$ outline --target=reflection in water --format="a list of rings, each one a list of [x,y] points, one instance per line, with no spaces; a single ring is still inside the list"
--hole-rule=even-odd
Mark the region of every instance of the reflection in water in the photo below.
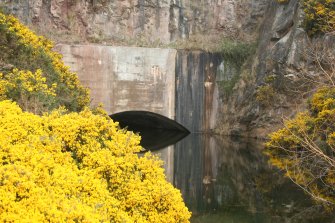
[[[170,130],[166,129],[147,129],[139,127],[140,128],[128,128],[128,129],[139,133],[141,137],[141,145],[144,149],[152,151],[155,150],[167,147],[167,146],[172,145],[179,141],[185,137],[190,133],[187,132]]]
[[[160,151],[162,158],[166,162],[165,166],[168,179],[182,192],[186,204],[193,214],[192,222],[196,223],[205,222],[225,222],[248,223],[255,222],[259,223],[306,222],[332,222],[332,220],[323,219],[317,216],[318,208],[312,204],[308,197],[292,183],[281,175],[278,170],[272,168],[268,165],[266,157],[261,152],[262,144],[256,141],[252,142],[244,142],[236,139],[226,138],[222,139],[215,136],[191,134],[184,139],[176,144],[174,149],[170,148],[166,149]]]
[[[147,150],[155,150],[163,148],[174,144],[186,136],[190,133],[186,128],[175,121],[159,114],[147,111],[126,111],[124,112],[116,113],[109,116],[112,120],[119,122],[121,128],[125,128],[141,135],[141,146]]]

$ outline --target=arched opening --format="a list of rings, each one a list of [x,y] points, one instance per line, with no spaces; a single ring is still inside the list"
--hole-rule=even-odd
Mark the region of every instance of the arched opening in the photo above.
[[[186,136],[190,133],[185,127],[175,121],[164,116],[160,115],[156,113],[145,111],[126,111],[124,112],[116,113],[108,116],[113,120],[119,122],[120,126],[136,133],[140,134],[142,138],[141,142],[141,146],[148,150],[154,150],[163,148],[168,146],[174,144]]]

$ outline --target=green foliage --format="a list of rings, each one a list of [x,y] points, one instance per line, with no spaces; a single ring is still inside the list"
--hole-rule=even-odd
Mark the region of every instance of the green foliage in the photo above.
[[[227,96],[231,94],[235,85],[238,81],[240,78],[240,74],[241,70],[240,68],[236,68],[235,64],[232,64],[230,61],[226,60],[224,60],[222,68],[221,66],[219,67],[224,69],[220,70],[222,69],[218,69],[218,76],[217,78],[221,81],[217,81],[218,86],[221,92],[222,92]]]
[[[317,114],[323,111],[331,109],[335,107],[335,88],[320,88],[317,93],[316,92],[312,98],[311,98],[309,102],[310,110],[311,110],[313,114]]]
[[[53,103],[57,101],[57,96],[55,92],[57,86],[56,82],[50,86],[46,83],[46,78],[42,76],[42,71],[38,69],[35,73],[28,71],[19,71],[18,69],[14,69],[13,71],[4,75],[0,73],[0,99],[5,99],[9,98],[19,103],[25,111],[32,111],[36,114],[39,114],[45,111],[48,111],[48,108],[53,107]]]
[[[237,41],[229,39],[223,39],[220,47],[219,51],[222,55],[224,59],[235,65],[236,68],[241,68],[241,67],[246,60],[254,53],[256,49],[256,45],[255,43],[251,43],[239,41]]]
[[[335,31],[335,1],[333,0],[302,0],[302,2],[305,14],[305,19],[304,24],[307,31],[310,35],[313,35],[321,33],[326,33]]]
[[[221,91],[223,91],[226,96],[231,94],[236,83],[239,81],[242,70],[243,65],[247,60],[254,53],[256,49],[256,43],[251,43],[236,41],[229,39],[222,39],[220,46],[216,51],[221,54],[223,58],[224,62],[224,69],[220,75],[223,76],[223,80],[217,82]]]
[[[267,150],[271,158],[271,162],[280,168],[286,170],[286,175],[299,185],[317,201],[322,203],[329,208],[335,208],[335,115],[335,87],[326,87],[317,91],[309,101],[309,112],[300,113],[293,119],[285,122],[285,128],[279,130],[270,135],[270,140],[267,144]]]
[[[277,2],[281,4],[285,4],[289,2],[289,0],[277,0]]]
[[[277,76],[275,75],[270,75],[266,77],[265,80],[264,80],[266,84],[274,84],[275,80],[276,82]]]
[[[224,95],[230,95],[232,92],[235,85],[238,81],[239,79],[239,75],[237,75],[233,76],[230,80],[219,81],[217,82],[221,91],[222,91],[226,94]]]
[[[261,104],[264,106],[269,106],[273,104],[275,97],[275,89],[270,85],[264,85],[259,87],[256,92],[256,100]]]
[[[275,82],[277,77],[274,75],[269,75],[264,79],[265,85],[261,86],[258,87],[256,91],[256,101],[260,103],[261,105],[266,107],[269,106],[273,105],[276,98],[277,93],[275,88],[274,85]]]

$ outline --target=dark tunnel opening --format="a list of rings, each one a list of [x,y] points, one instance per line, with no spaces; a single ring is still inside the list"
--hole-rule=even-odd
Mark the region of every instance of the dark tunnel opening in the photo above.
[[[176,143],[185,137],[190,133],[185,127],[173,120],[159,114],[151,112],[145,111],[126,111],[124,112],[116,113],[108,116],[113,120],[119,122],[120,127],[139,134],[141,137],[141,146],[147,150],[155,150],[163,148]]]

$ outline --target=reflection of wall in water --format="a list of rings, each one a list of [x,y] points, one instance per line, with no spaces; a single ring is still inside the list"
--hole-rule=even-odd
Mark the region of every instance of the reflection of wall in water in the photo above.
[[[279,208],[283,209],[283,204],[290,204],[300,199],[296,189],[287,186],[287,180],[283,180],[279,175],[276,175],[267,163],[267,160],[260,150],[261,144],[256,142],[256,143],[234,141],[228,138],[220,139],[214,136],[192,134],[177,144],[174,151],[174,170],[173,181],[175,186],[181,190],[186,204],[195,215],[208,211],[225,207],[243,209],[250,213],[264,213],[270,211],[270,200],[274,200],[278,202]],[[271,189],[275,189],[272,193]]]
[[[194,214],[210,210],[216,209],[220,206],[225,205],[237,205],[246,199],[250,198],[249,205],[253,207],[256,205],[251,201],[253,196],[257,196],[247,190],[252,190],[252,176],[265,164],[262,160],[261,154],[257,151],[258,154],[252,154],[253,152],[247,148],[241,150],[238,143],[224,142],[213,136],[207,135],[191,134],[185,139],[178,143],[175,148],[174,159],[174,185],[181,190],[187,205]]]
[[[244,171],[235,166],[240,165],[241,157],[237,157],[234,153],[234,148],[230,148],[226,145],[222,149],[222,142],[218,141],[215,137],[208,135],[191,134],[185,139],[178,143],[175,148],[174,159],[174,185],[181,190],[185,201],[190,210],[195,214],[214,209],[226,202],[230,202],[237,199],[237,190],[244,190],[244,185],[236,181],[241,181],[243,177]],[[233,188],[231,184],[222,179],[222,174],[226,174],[231,180],[239,185],[238,188]],[[249,162],[245,162],[245,166],[249,164]],[[230,172],[224,171],[228,168]],[[217,183],[224,183],[221,185]]]
[[[163,160],[164,160],[167,177],[176,187],[180,189],[187,205],[194,214],[216,209],[220,206],[227,205],[241,205],[241,202],[247,202],[247,205],[256,209],[255,199],[258,195],[253,192],[253,176],[261,171],[263,166],[267,166],[259,150],[249,150],[245,144],[240,145],[239,143],[223,142],[215,137],[209,135],[191,134],[184,139],[176,144],[174,150],[163,149],[159,151]],[[238,147],[245,147],[245,150]]]
[[[176,144],[174,154],[174,185],[181,190],[186,204],[193,213],[196,213],[201,210],[209,210],[216,207],[216,201],[214,197],[213,179],[214,181],[213,173],[212,162],[212,157],[205,147],[206,140],[208,140],[209,136],[204,134],[201,138],[199,134],[191,134],[180,142]],[[210,141],[213,147],[217,146],[214,141]]]
[[[220,206],[238,206],[245,207],[253,212],[258,211],[262,208],[261,199],[261,195],[256,184],[258,177],[270,170],[266,160],[266,159],[259,149],[260,145],[254,144],[247,142],[234,141],[232,140],[226,139],[224,140],[220,140],[221,148],[215,152],[215,157],[217,158],[216,173],[217,178],[216,187],[216,198]]]

